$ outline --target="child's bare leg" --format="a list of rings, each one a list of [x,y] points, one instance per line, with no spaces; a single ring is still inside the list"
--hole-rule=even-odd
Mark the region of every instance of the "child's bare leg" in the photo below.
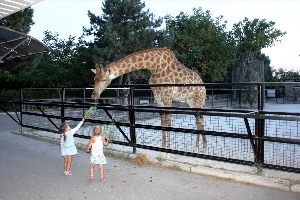
[[[99,167],[100,179],[101,180],[103,181],[104,179],[104,169],[103,165],[99,164]]]
[[[93,178],[94,164],[91,163],[90,166],[90,179],[94,179]]]
[[[67,156],[64,156],[64,172],[67,172]]]
[[[68,156],[67,157],[67,171],[70,171],[72,159],[72,156],[70,155]]]

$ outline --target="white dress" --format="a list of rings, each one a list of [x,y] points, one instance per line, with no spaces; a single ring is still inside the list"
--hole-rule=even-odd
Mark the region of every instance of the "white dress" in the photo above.
[[[91,151],[90,162],[92,164],[96,164],[100,165],[107,164],[106,158],[103,152],[103,147],[102,136],[95,136],[96,140],[92,145]]]
[[[76,155],[78,154],[74,139],[73,135],[78,131],[81,126],[82,126],[83,122],[81,121],[75,128],[70,130],[66,132],[65,133],[66,137],[66,141],[64,141],[64,138],[62,133],[61,140],[61,155],[64,156],[72,155]]]

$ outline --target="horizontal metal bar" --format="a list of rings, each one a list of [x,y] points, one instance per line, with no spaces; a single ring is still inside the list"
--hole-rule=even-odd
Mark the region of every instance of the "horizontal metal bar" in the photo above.
[[[300,168],[289,167],[280,165],[279,167],[279,165],[275,165],[264,163],[262,163],[262,167],[265,168],[273,169],[283,171],[293,172],[296,173],[300,173]]]
[[[148,88],[150,87],[169,86],[204,86],[206,87],[217,86],[218,88],[226,86],[228,87],[237,86],[270,86],[274,87],[278,86],[293,85],[300,86],[300,82],[255,82],[251,83],[247,82],[241,82],[239,83],[213,83],[193,84],[134,84],[122,85],[114,84],[110,85],[107,89],[112,88],[124,88],[135,87],[133,88],[140,87],[144,87]],[[62,89],[90,89],[95,87],[92,85],[88,87],[73,87],[75,86],[69,87],[41,87],[27,88],[23,88],[23,90],[28,90],[47,89],[51,89],[55,90]]]

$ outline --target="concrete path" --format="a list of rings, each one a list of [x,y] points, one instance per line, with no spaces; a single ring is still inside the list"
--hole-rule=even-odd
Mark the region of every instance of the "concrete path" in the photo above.
[[[161,168],[148,166],[144,167],[138,166],[130,162],[107,157],[108,163],[105,167],[106,182],[102,183],[98,180],[99,172],[95,170],[95,180],[88,180],[89,170],[89,154],[79,150],[79,155],[74,158],[72,166],[73,177],[63,177],[63,160],[60,154],[60,148],[58,144],[18,134],[20,127],[5,114],[0,114],[0,200],[33,200],[37,199],[74,200],[97,199],[128,200],[153,200],[157,199],[164,200],[170,199],[175,200],[186,199],[191,200],[195,199],[224,200],[236,200],[240,199],[247,200],[257,199],[264,200],[300,200],[300,194],[271,188],[245,184],[213,178],[201,175]]]

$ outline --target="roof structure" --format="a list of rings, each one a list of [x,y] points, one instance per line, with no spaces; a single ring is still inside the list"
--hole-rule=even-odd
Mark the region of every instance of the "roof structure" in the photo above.
[[[48,52],[51,50],[42,43],[36,39],[27,35],[8,28],[6,27],[0,26],[0,63],[7,59],[9,59],[26,56],[41,53]],[[0,19],[1,19],[22,10],[35,4],[43,0],[0,0]]]
[[[43,0],[0,0],[0,19],[24,9],[33,5]]]
[[[2,62],[5,60],[36,54],[40,53],[49,52],[50,50],[48,47],[41,42],[34,38],[25,34],[15,31],[6,27],[0,26],[0,62]]]

